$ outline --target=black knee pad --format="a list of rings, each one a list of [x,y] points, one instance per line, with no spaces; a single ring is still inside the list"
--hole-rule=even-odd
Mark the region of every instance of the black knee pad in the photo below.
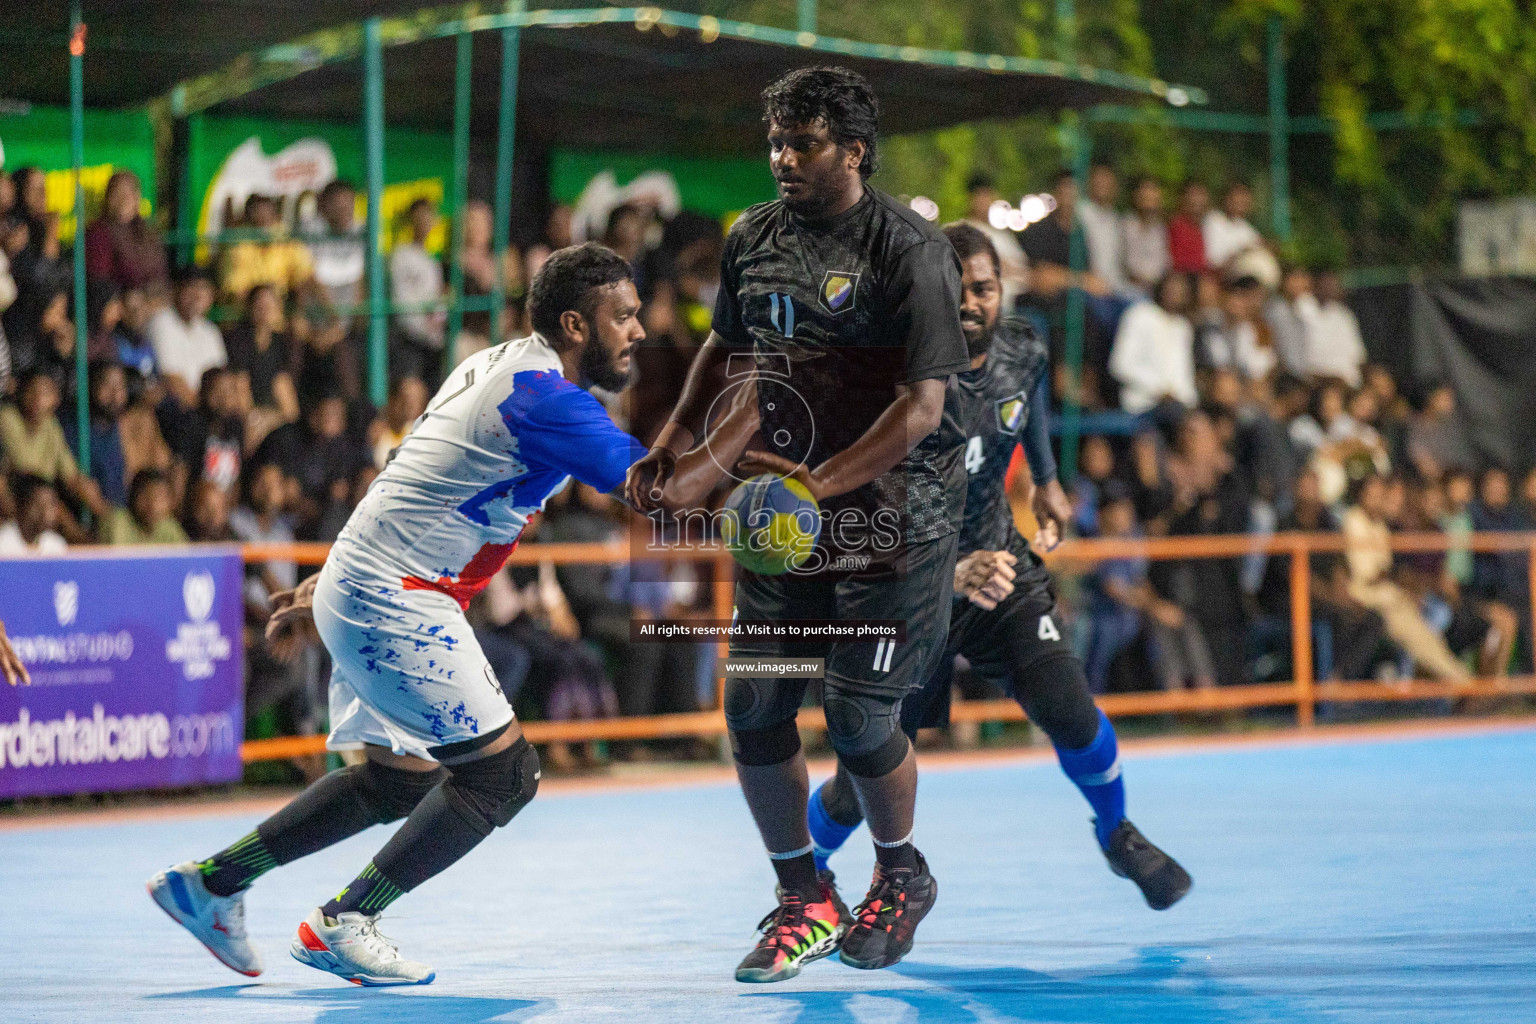
[[[348,775],[368,812],[377,824],[387,824],[407,816],[427,794],[446,777],[446,770],[441,768],[423,772],[400,769],[369,760],[361,764],[344,767],[338,774]]]
[[[756,767],[780,764],[795,756],[802,748],[795,719],[791,717],[763,728],[740,730],[733,728],[729,731],[734,758],[739,764]]]
[[[1093,743],[1099,728],[1098,712],[1091,695],[1081,661],[1068,651],[1055,652],[1014,670],[1014,693],[1029,719],[1046,733],[1055,746],[1071,749],[1080,749]]]
[[[824,703],[829,739],[841,762],[854,775],[866,778],[880,778],[896,768],[905,757],[910,745],[900,728],[900,699],[889,696],[833,691],[826,694]]]
[[[508,824],[536,795],[540,776],[540,763],[537,753],[524,737],[519,737],[512,745],[497,753],[478,759],[448,766],[448,778],[443,787],[443,794],[454,810],[482,835],[487,835],[495,828]]]
[[[728,725],[733,732],[764,730],[795,718],[804,696],[806,680],[747,677],[732,677],[727,679],[724,698],[724,712]]]

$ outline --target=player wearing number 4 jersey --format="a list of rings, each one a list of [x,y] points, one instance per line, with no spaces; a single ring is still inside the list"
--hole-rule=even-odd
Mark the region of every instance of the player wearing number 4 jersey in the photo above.
[[[1114,728],[1093,703],[1082,666],[1061,633],[1051,578],[1037,555],[1015,527],[1003,480],[1016,445],[1023,444],[1036,490],[1035,512],[1051,547],[1071,514],[1059,484],[1046,430],[1048,358],[1044,344],[1025,322],[999,318],[998,258],[988,238],[973,227],[958,223],[944,229],[961,259],[963,274],[962,320],[973,369],[960,375],[946,402],[946,427],[966,437],[967,492],[947,647],[936,671],[920,691],[909,696],[902,709],[902,729],[915,738],[917,728],[947,723],[951,672],[956,654],[963,654],[976,672],[1009,688],[1029,716],[1052,739],[1062,768],[1093,807],[1095,835],[1112,871],[1135,882],[1152,908],[1165,909],[1183,897],[1193,882],[1178,863],[1147,841],[1124,814],[1124,790]],[[820,869],[863,819],[850,782],[842,769],[810,798],[808,817]]]
[[[250,833],[210,858],[172,866],[148,882],[153,900],[230,968],[253,977],[262,971],[261,959],[245,935],[243,893],[259,875],[381,823],[406,821],[350,884],[299,924],[290,949],[295,960],[362,985],[426,984],[436,975],[426,964],[405,960],[377,928],[378,915],[395,900],[452,864],[522,809],[536,794],[540,769],[463,614],[470,600],[503,565],[528,521],[572,476],[605,492],[617,486],[642,449],[615,426],[585,386],[623,389],[630,381],[632,353],[644,336],[631,271],[622,257],[590,243],[554,253],[531,284],[529,304],[535,335],[479,352],[458,366],[352,515],[319,574],[282,598],[273,622],[279,629],[313,626],[332,657],[330,748],[364,750],[365,761],[329,773]]]

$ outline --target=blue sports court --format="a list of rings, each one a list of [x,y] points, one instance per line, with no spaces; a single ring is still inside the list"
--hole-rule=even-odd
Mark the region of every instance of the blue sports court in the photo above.
[[[361,990],[295,964],[285,950],[298,920],[349,880],[383,840],[381,828],[262,878],[248,898],[250,935],[267,959],[267,974],[252,983],[223,968],[148,901],[142,882],[164,864],[213,851],[251,827],[262,815],[176,810],[123,823],[50,825],[46,819],[12,820],[0,834],[0,943],[8,1021],[408,1022],[415,1024],[672,1021],[1194,1024],[1530,1021],[1536,1008],[1536,729],[1494,728],[1421,738],[1383,736],[1125,753],[1131,818],[1189,867],[1197,882],[1188,899],[1163,915],[1147,910],[1131,884],[1109,875],[1094,844],[1079,796],[1052,762],[1032,757],[970,766],[930,765],[920,790],[918,839],[940,883],[940,898],[908,960],[890,971],[858,973],[829,958],[779,986],[739,986],[730,975],[771,901],[772,875],[735,786],[727,780],[596,791],[551,786],[515,823],[397,905],[383,927],[407,954],[435,965],[438,981],[422,989]],[[850,903],[860,897],[872,859],[861,833],[836,860]]]

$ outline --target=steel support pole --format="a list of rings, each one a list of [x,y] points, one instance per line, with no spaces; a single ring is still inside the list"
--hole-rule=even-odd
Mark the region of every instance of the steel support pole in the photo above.
[[[81,177],[84,158],[83,64],[86,30],[82,17],[80,0],[73,0],[71,7],[70,64],[71,132],[71,156],[74,188],[73,209],[75,228],[73,251],[73,305],[75,325],[75,352],[76,418],[78,433],[78,462],[82,473],[90,474],[91,448],[87,354],[87,318],[85,244],[85,210]]]
[[[520,28],[514,26],[502,30],[502,58],[496,163],[494,209],[494,246],[495,274],[492,292],[491,327],[491,345],[499,344],[503,339],[505,308],[504,263],[508,246],[516,121],[517,83],[520,40]]]
[[[1064,483],[1069,483],[1074,479],[1077,467],[1081,422],[1081,400],[1086,322],[1086,295],[1081,287],[1073,286],[1068,289],[1064,325],[1064,359],[1070,383],[1064,398],[1059,476]],[[1085,119],[1079,119],[1073,129],[1073,173],[1080,199],[1086,194],[1086,184],[1091,162],[1092,136]],[[1085,272],[1088,266],[1085,236],[1079,219],[1072,225],[1070,239],[1070,269],[1075,275]]]
[[[818,16],[818,0],[797,0],[797,31],[813,33],[817,32]]]
[[[462,258],[469,158],[473,46],[473,34],[461,32],[456,38],[456,59],[453,143],[453,180],[450,252],[450,276],[451,298],[442,369],[445,376],[457,362],[457,339],[462,329],[464,286]]]
[[[388,398],[388,328],[383,257],[384,126],[383,67],[380,20],[374,16],[365,21],[364,78],[364,126],[367,194],[367,228],[366,266],[369,310],[368,381],[370,402],[381,407]]]
[[[1075,48],[1077,33],[1077,27],[1075,11],[1075,0],[1055,0],[1055,23],[1058,51],[1057,58],[1066,62],[1075,60]]]
[[[1289,157],[1288,148],[1290,129],[1287,111],[1284,27],[1280,17],[1270,17],[1267,27],[1267,58],[1272,207],[1272,229],[1275,237],[1282,242],[1289,240],[1291,233],[1291,218],[1289,188]]]

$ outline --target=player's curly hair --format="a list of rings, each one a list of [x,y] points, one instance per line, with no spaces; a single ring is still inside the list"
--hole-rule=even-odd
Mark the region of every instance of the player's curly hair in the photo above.
[[[841,67],[819,66],[793,70],[779,79],[763,91],[764,121],[789,126],[802,126],[825,122],[832,138],[840,145],[845,146],[855,141],[864,142],[865,152],[859,167],[860,175],[866,179],[877,170],[878,101],[868,81],[858,73]]]
[[[989,256],[996,272],[1001,275],[1000,259],[995,246],[984,232],[972,225],[963,221],[957,221],[945,225],[942,229],[955,251],[962,264],[976,254],[984,253]]]
[[[531,282],[527,303],[532,328],[551,343],[560,339],[561,315],[568,310],[574,310],[590,321],[593,314],[597,289],[634,278],[629,263],[612,250],[598,243],[589,242],[558,250],[549,257]]]

